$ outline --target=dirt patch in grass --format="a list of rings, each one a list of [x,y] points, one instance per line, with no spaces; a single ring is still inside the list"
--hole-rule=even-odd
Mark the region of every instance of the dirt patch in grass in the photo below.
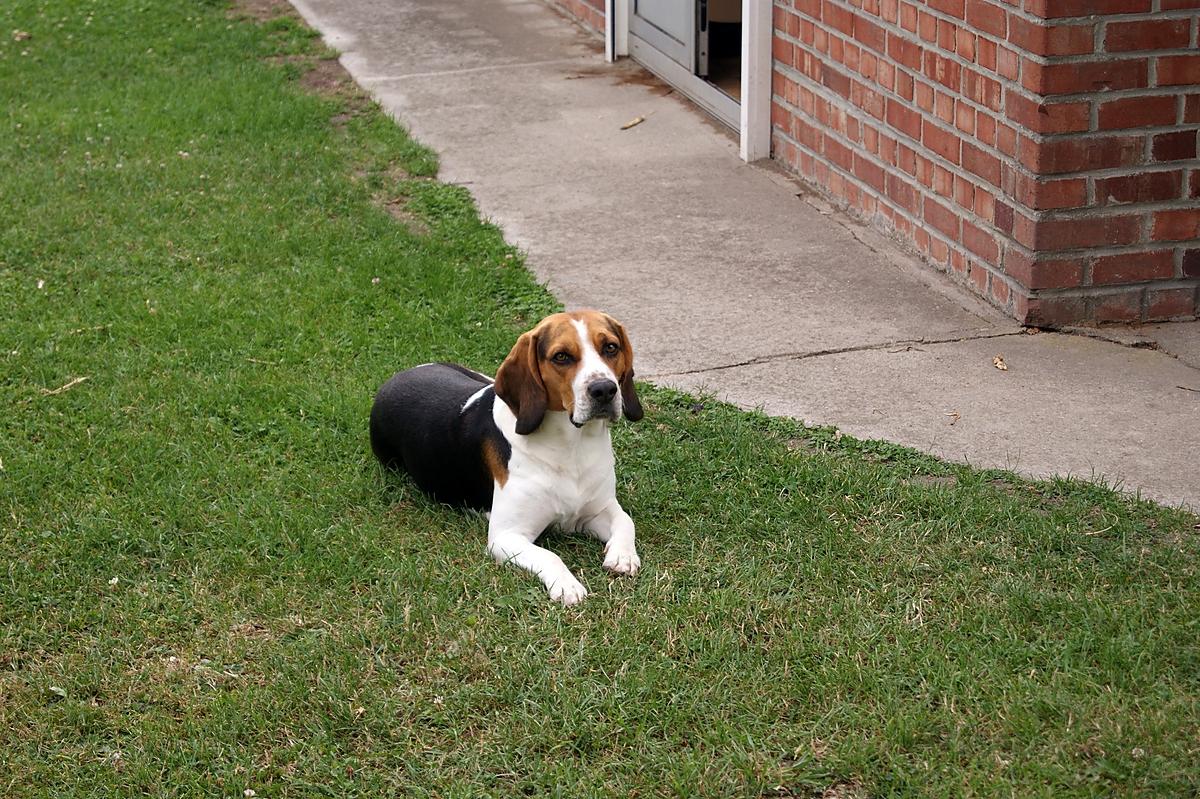
[[[235,0],[227,13],[230,18],[249,18],[262,22],[285,16],[299,18],[297,13],[287,0]]]
[[[423,218],[408,209],[408,197],[398,197],[388,200],[382,201],[382,205],[392,218],[404,225],[410,231],[417,236],[426,236],[431,232],[428,224]]]
[[[306,71],[300,76],[299,83],[304,89],[321,95],[342,97],[347,96],[365,96],[336,58],[311,60]]]
[[[956,486],[958,482],[957,478],[952,475],[934,475],[922,474],[910,478],[904,481],[908,485],[917,485],[929,487],[940,486],[951,488]]]

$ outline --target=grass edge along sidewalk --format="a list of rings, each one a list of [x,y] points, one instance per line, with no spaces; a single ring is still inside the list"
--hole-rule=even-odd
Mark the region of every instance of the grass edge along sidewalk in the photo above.
[[[617,795],[745,796],[1190,795],[1198,790],[1197,518],[1080,482],[1028,482],[646,386],[647,420],[617,427],[619,493],[637,521],[646,570],[635,581],[608,578],[591,542],[556,534],[549,541],[593,593],[577,610],[555,608],[525,574],[496,567],[483,553],[484,520],[435,506],[372,464],[364,430],[372,391],[395,369],[437,357],[492,371],[522,328],[556,306],[460,188],[435,182],[436,161],[344,81],[310,32],[271,4],[246,5],[260,20],[213,3],[17,2],[1,7],[0,303],[0,792],[6,796]]]

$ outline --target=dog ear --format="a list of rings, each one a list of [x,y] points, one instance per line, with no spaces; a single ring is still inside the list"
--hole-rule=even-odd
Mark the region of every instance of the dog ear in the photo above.
[[[636,422],[643,418],[643,410],[634,385],[633,350],[628,336],[623,325],[611,317],[607,317],[620,342],[623,361],[623,368],[619,377],[619,385],[622,398],[623,415],[629,420]]]
[[[548,405],[548,398],[538,365],[538,339],[536,330],[521,335],[506,358],[497,371],[494,387],[496,396],[503,400],[517,417],[515,430],[518,434],[528,435],[538,428],[543,421]]]

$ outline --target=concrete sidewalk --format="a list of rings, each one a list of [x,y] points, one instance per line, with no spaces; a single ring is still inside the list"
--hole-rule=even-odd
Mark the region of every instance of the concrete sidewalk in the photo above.
[[[1164,502],[1200,507],[1200,323],[1157,326],[1119,333],[1125,344],[1084,335],[1023,332],[1017,325],[909,257],[890,241],[834,210],[773,167],[741,163],[733,136],[629,61],[606,66],[598,43],[538,0],[291,0],[309,22],[324,34],[354,78],[421,141],[440,152],[443,180],[468,185],[484,214],[528,253],[530,266],[569,307],[602,307],[628,324],[637,350],[640,378],[690,390],[705,390],[743,406],[837,427],[854,436],[890,440],[978,466],[1009,468],[1028,475],[1096,476]],[[620,126],[639,115],[646,121],[625,131]],[[1003,355],[1008,371],[994,368],[993,356]]]

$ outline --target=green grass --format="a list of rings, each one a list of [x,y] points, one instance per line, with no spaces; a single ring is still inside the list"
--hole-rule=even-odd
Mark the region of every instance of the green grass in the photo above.
[[[432,182],[437,159],[359,99],[308,95],[298,82],[318,44],[297,22],[231,20],[218,2],[11,0],[0,7],[0,600],[0,796],[29,796],[410,796],[1194,796],[1200,789],[1200,599],[1196,517],[1079,482],[1032,483],[646,386],[647,420],[617,429],[619,495],[638,523],[644,570],[635,581],[607,577],[595,542],[554,534],[549,541],[592,591],[577,610],[552,605],[535,579],[486,558],[484,519],[437,506],[371,462],[364,423],[374,389],[396,369],[437,358],[493,370],[519,331],[556,305],[460,189]]]

